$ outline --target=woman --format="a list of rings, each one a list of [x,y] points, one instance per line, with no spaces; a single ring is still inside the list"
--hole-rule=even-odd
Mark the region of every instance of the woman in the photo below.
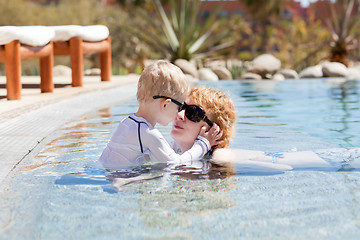
[[[229,147],[230,139],[231,139],[236,118],[236,114],[234,106],[230,98],[222,92],[213,90],[207,87],[199,87],[194,89],[190,92],[189,96],[185,102],[186,103],[182,110],[178,114],[176,118],[173,122],[173,125],[171,133],[172,138],[176,141],[175,149],[180,150],[183,152],[191,148],[192,145],[198,135],[199,131],[202,127],[206,127],[207,131],[211,127],[212,123],[216,123],[222,131],[222,135],[217,144],[213,149],[220,148],[225,148]]]
[[[221,91],[215,90],[203,86],[193,89],[186,100],[183,110],[179,112],[172,125],[171,137],[176,141],[173,145],[174,150],[180,152],[187,151],[192,145],[202,127],[210,128],[212,123],[216,123],[222,131],[222,135],[217,144],[207,155],[211,160],[211,164],[207,161],[194,162],[191,166],[186,166],[186,168],[192,168],[197,170],[202,169],[202,173],[214,173],[214,167],[218,170],[220,166],[222,171],[225,166],[227,172],[226,176],[234,174],[234,169],[231,163],[236,163],[236,168],[246,169],[246,171],[282,171],[292,169],[289,165],[277,164],[260,161],[252,161],[247,158],[248,152],[246,151],[239,153],[242,155],[241,159],[234,155],[233,149],[228,149],[232,137],[234,132],[234,127],[236,120],[236,114],[234,105],[230,97]],[[250,151],[252,154],[258,152]]]
[[[343,157],[345,163],[348,156],[352,156],[351,167],[355,168],[360,167],[360,148],[348,149],[331,149],[315,151],[287,152],[270,154],[266,152],[237,149],[229,149],[229,144],[234,131],[234,126],[236,119],[236,115],[234,106],[230,98],[221,91],[213,90],[207,87],[199,87],[192,90],[189,96],[185,102],[186,104],[178,114],[172,126],[171,136],[175,141],[173,148],[176,151],[183,152],[188,150],[193,144],[201,128],[204,127],[209,128],[212,123],[216,123],[222,129],[222,135],[217,144],[207,156],[211,156],[210,162],[214,164],[223,166],[230,164],[235,164],[236,172],[266,171],[281,171],[290,170],[296,168],[317,168],[338,169],[342,167],[335,164],[330,164],[334,158],[339,163],[339,158]],[[207,171],[211,168],[206,167]]]
[[[261,151],[257,151],[238,149],[229,149],[230,140],[233,135],[236,118],[236,114],[234,106],[230,98],[221,91],[213,90],[207,87],[199,87],[192,90],[184,105],[173,122],[171,136],[175,141],[172,146],[175,151],[182,152],[186,151],[190,149],[203,126],[208,129],[215,122],[222,130],[222,135],[217,144],[208,155],[208,159],[204,159],[185,166],[175,166],[171,170],[171,174],[176,174],[188,179],[219,178],[223,178],[240,173],[280,173],[289,170],[299,168],[311,168],[332,169],[334,170],[350,168],[360,168],[360,148],[346,149],[330,149],[314,151],[288,152],[269,154]],[[135,171],[125,176],[115,173],[111,176],[111,180],[115,182],[114,187],[118,189],[127,184],[161,177],[164,175],[163,166],[156,165],[157,169],[152,166],[150,172],[147,167],[145,172]],[[342,165],[333,164],[335,158],[338,164],[343,159]],[[345,165],[351,158],[351,166]]]

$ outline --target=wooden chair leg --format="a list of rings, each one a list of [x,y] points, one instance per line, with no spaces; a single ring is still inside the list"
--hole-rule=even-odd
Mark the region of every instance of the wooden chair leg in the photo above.
[[[52,50],[51,50],[51,54],[49,54],[46,56],[40,58],[40,74],[41,82],[40,86],[41,90],[42,93],[51,92],[53,92],[54,88],[53,77],[53,50]],[[53,43],[51,42],[48,44],[52,47],[50,48],[53,49]]]
[[[100,62],[101,76],[101,80],[104,81],[110,81],[112,73],[111,53],[111,39],[109,36],[107,40],[108,44],[108,49],[107,47],[106,51],[100,53]]]
[[[20,46],[20,42],[16,40],[4,45],[5,46],[5,67],[6,77],[7,99],[10,100],[16,100],[21,99],[21,91],[22,87],[21,82],[21,63]]]
[[[79,37],[75,37],[70,39],[70,56],[71,60],[72,78],[72,86],[75,87],[83,86],[83,58],[82,39]]]

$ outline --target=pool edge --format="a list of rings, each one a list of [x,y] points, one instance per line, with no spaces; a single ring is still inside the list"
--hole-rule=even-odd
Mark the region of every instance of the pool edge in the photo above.
[[[138,78],[135,75],[120,83],[111,85],[107,87],[100,87],[78,91],[73,95],[62,98],[61,96],[45,104],[38,104],[37,108],[8,120],[4,123],[0,124],[0,161],[2,166],[0,169],[0,192],[4,190],[5,186],[4,181],[12,170],[23,160],[33,155],[40,150],[36,150],[41,144],[47,136],[66,123],[87,113],[95,110],[135,96],[136,92],[136,86]]]

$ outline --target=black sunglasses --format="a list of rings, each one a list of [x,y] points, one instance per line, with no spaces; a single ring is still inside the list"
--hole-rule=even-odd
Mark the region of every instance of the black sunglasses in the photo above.
[[[179,111],[185,110],[185,115],[190,121],[195,122],[200,122],[201,120],[205,121],[211,128],[213,125],[213,124],[208,118],[206,115],[205,111],[203,109],[196,105],[189,105],[185,103],[183,104],[176,100],[169,97],[161,96],[153,96],[153,99],[157,99],[162,98],[169,99],[174,103],[179,106],[178,112]]]
[[[213,126],[213,122],[206,116],[206,112],[200,107],[196,105],[189,105],[185,103],[184,103],[182,107],[180,107],[179,112],[183,110],[185,110],[185,115],[190,121],[195,122],[200,122],[201,120],[205,121],[211,128]]]
[[[157,96],[153,96],[153,99],[158,99],[162,98],[169,99],[179,107],[179,111],[178,109],[179,112],[181,107],[182,109],[183,104],[176,100],[169,97],[161,96],[155,95]]]

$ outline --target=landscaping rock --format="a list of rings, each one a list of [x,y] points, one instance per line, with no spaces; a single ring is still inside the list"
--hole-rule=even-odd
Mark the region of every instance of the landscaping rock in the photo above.
[[[199,73],[199,78],[200,80],[209,81],[215,82],[219,80],[218,76],[210,69],[208,68],[201,68],[200,70],[199,68],[198,75]]]
[[[53,67],[53,76],[62,76],[71,77],[72,73],[72,71],[70,67],[63,65],[58,65]]]
[[[256,73],[262,76],[262,78],[265,78],[266,75],[271,74],[271,75],[278,71],[280,69],[281,65],[281,63],[279,59],[270,54],[262,54],[254,59],[252,62],[251,72]]]
[[[218,67],[213,67],[211,70],[217,75],[220,80],[232,80],[232,75],[230,71],[226,68],[225,67],[217,66]]]
[[[84,71],[84,75],[87,76],[100,76],[101,72],[102,71],[98,68],[93,68],[91,69],[87,69]]]
[[[177,66],[186,74],[192,75],[194,78],[198,78],[198,72],[195,65],[188,61],[184,59],[179,59],[175,60],[174,64]]]
[[[350,67],[352,68],[348,68],[348,74],[346,78],[349,80],[353,80],[360,79],[360,67]]]
[[[195,85],[198,81],[199,83],[199,79],[195,78],[191,75],[189,74],[185,74],[185,75],[187,78],[190,84],[191,85]]]
[[[226,67],[226,62],[223,60],[205,60],[205,66],[210,67],[208,68],[222,67]]]
[[[299,77],[298,73],[294,70],[290,69],[283,69],[278,72],[278,73],[282,74],[285,78],[286,79],[298,79]]]
[[[261,80],[262,78],[260,75],[255,73],[248,72],[244,74],[239,78],[242,79],[250,79],[257,80]]]
[[[343,64],[338,62],[326,62],[322,64],[322,68],[323,74],[325,77],[345,77],[348,75],[348,71],[347,67]]]
[[[280,73],[278,73],[274,74],[271,78],[271,80],[281,81],[285,80],[285,79],[284,75]]]
[[[317,66],[313,66],[303,69],[299,74],[299,78],[319,78],[323,77],[322,66],[320,65],[315,65]]]
[[[209,59],[205,59],[204,63],[206,67],[212,68],[215,67],[222,66],[220,67],[225,67],[229,69],[230,69],[233,67],[243,67],[243,62],[240,60],[235,58],[231,58],[229,59],[217,60]]]

